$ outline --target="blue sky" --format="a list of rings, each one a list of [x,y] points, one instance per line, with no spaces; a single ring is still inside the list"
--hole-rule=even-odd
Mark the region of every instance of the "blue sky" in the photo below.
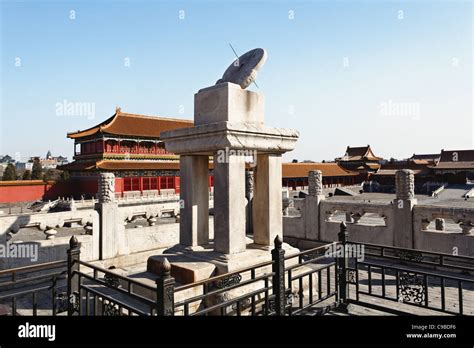
[[[371,145],[378,156],[402,158],[414,153],[430,153],[445,149],[474,148],[472,42],[473,5],[470,1],[158,1],[1,1],[1,93],[0,154],[15,155],[23,160],[33,155],[45,155],[47,151],[72,157],[73,142],[65,137],[67,132],[90,127],[113,114],[117,104],[126,112],[185,118],[193,118],[193,94],[201,88],[214,84],[234,58],[229,42],[241,54],[255,47],[264,47],[268,53],[268,59],[256,81],[266,97],[266,123],[273,126],[299,129],[301,135],[296,149],[284,159],[328,160],[343,154],[347,145]],[[56,104],[64,101],[94,104],[94,117],[87,115],[59,115]]]

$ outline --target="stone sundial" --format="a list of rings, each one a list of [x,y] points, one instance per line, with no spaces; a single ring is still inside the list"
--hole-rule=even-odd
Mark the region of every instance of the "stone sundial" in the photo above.
[[[250,84],[256,80],[258,70],[262,67],[266,60],[267,54],[265,50],[261,48],[257,48],[247,52],[239,57],[227,68],[222,77],[216,83],[216,85],[221,83],[228,82],[234,83],[240,85],[242,89],[247,88]]]

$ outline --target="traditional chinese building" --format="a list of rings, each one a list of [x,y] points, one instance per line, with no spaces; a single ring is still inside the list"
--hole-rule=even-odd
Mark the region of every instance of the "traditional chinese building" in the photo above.
[[[58,168],[69,171],[72,180],[75,184],[75,195],[95,195],[97,191],[97,176],[100,171],[113,172],[116,176],[115,189],[117,194],[123,194],[128,191],[134,191],[141,192],[151,190],[173,189],[179,193],[179,157],[166,150],[164,145],[160,138],[160,132],[193,126],[193,122],[188,120],[167,118],[126,113],[117,108],[115,114],[103,122],[88,129],[67,134],[68,138],[74,139],[74,161]]]
[[[284,163],[282,169],[283,187],[295,189],[299,188],[304,190],[308,185],[308,173],[312,170],[318,170],[322,171],[323,187],[333,187],[350,185],[354,185],[361,182],[358,172],[349,171],[343,168],[337,163]]]
[[[336,162],[341,166],[347,170],[351,171],[355,171],[364,175],[367,180],[372,172],[373,173],[380,169],[380,161],[383,160],[381,157],[376,157],[369,145],[361,147],[347,147],[346,151],[343,157],[336,158]]]
[[[467,181],[474,181],[474,150],[442,150],[439,160],[432,168],[435,176],[438,181],[442,182],[463,184]]]
[[[70,185],[73,189],[68,194],[75,196],[93,196],[97,193],[99,172],[111,172],[115,174],[115,186],[116,194],[124,196],[129,192],[137,192],[172,190],[179,193],[179,157],[167,151],[160,137],[160,132],[181,128],[186,128],[193,125],[193,121],[125,113],[118,107],[115,114],[103,122],[85,130],[68,133],[67,137],[74,140],[74,161],[57,168],[69,172],[71,178]],[[345,169],[337,163],[283,163],[283,187],[307,187],[308,172],[315,169],[323,171],[323,185],[328,186],[338,186],[349,185],[362,182],[358,172]],[[210,170],[209,185],[212,186],[212,161],[209,166]]]
[[[433,165],[437,163],[439,161],[440,157],[440,153],[435,153],[437,154],[414,154],[408,159],[411,160],[417,164],[426,164]]]

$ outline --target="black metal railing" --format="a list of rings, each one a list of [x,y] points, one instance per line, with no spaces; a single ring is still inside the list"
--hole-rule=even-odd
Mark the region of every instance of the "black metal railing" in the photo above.
[[[365,256],[376,259],[381,259],[397,261],[403,264],[412,265],[418,265],[431,266],[432,268],[441,270],[445,269],[451,271],[458,271],[461,273],[469,273],[474,274],[474,257],[462,256],[452,254],[431,252],[415,249],[401,248],[365,243],[350,242],[350,245],[363,245],[364,247]]]
[[[323,314],[334,309],[349,312],[351,303],[395,313],[410,313],[414,307],[457,315],[474,315],[474,258],[369,244],[349,242],[347,226],[342,221],[337,242],[312,249],[286,255],[281,239],[277,236],[268,261],[253,266],[185,285],[177,284],[171,274],[171,264],[164,257],[157,279],[139,280],[120,274],[118,270],[108,269],[81,260],[79,243],[75,237],[71,237],[66,261],[61,261],[9,270],[0,271],[0,304],[9,303],[12,316],[18,313],[18,299],[26,299],[31,313],[37,316],[39,307],[51,310],[52,316],[67,310],[68,315],[141,315],[171,316],[176,315],[242,315],[269,316]],[[46,292],[50,298],[49,302],[45,300]]]
[[[277,236],[272,254],[271,260],[253,266],[185,285],[176,285],[171,273],[171,265],[165,257],[162,263],[161,272],[154,285],[148,285],[117,273],[80,260],[79,246],[75,237],[71,238],[68,253],[69,315],[188,315],[192,316],[205,315],[261,315],[265,316],[298,314],[308,308],[324,302],[333,308],[338,304],[338,264],[326,254],[327,246],[317,248],[285,256],[281,239]]]
[[[15,316],[18,315],[38,315],[38,310],[44,315],[55,315],[66,311],[68,307],[66,293],[66,283],[67,261],[56,261],[47,263],[5,270],[0,270],[0,303],[3,308],[3,314]]]
[[[348,246],[364,246],[364,259],[351,258],[350,267],[347,268],[347,280],[349,287],[356,292],[347,302],[392,312],[409,314],[411,312],[406,309],[381,303],[376,304],[369,298],[376,298],[418,307],[434,311],[458,315],[474,315],[474,258],[470,257],[453,255],[400,248],[349,242]],[[366,295],[365,299],[361,299],[361,295]],[[467,310],[465,304],[469,305]]]
[[[68,251],[68,281],[69,315],[80,315],[91,316],[102,315],[106,316],[127,315],[131,316],[138,315],[155,315],[159,314],[159,299],[162,293],[158,293],[159,286],[152,286],[121,275],[109,269],[105,269],[89,262],[81,261],[79,248],[77,239],[73,236],[70,241],[70,248]],[[160,283],[163,278],[157,279]],[[152,300],[155,295],[157,300]]]
[[[185,315],[211,315],[215,314],[226,315],[230,315],[234,314],[240,316],[244,312],[248,312],[252,315],[261,315],[270,314],[272,305],[274,298],[272,291],[272,280],[275,274],[272,270],[272,261],[268,261],[251,267],[242,269],[229,273],[193,283],[179,286],[173,289],[174,297],[182,298],[174,304],[173,312]],[[188,296],[185,294],[193,294]]]

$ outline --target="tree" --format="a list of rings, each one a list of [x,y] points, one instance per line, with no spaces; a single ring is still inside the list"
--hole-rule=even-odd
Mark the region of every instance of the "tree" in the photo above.
[[[17,180],[17,175],[15,166],[11,163],[9,163],[6,168],[3,174],[3,178],[1,178],[5,181]]]
[[[38,158],[35,158],[33,163],[31,179],[34,180],[41,180],[43,177],[43,170],[40,162]]]
[[[57,171],[55,169],[51,169],[51,168],[47,170],[44,175],[43,178],[44,181],[56,180],[57,178]]]
[[[32,174],[30,170],[25,170],[24,174],[23,172],[22,180],[31,180]]]
[[[60,175],[60,180],[65,181],[69,180],[70,176],[68,171],[62,171]]]

